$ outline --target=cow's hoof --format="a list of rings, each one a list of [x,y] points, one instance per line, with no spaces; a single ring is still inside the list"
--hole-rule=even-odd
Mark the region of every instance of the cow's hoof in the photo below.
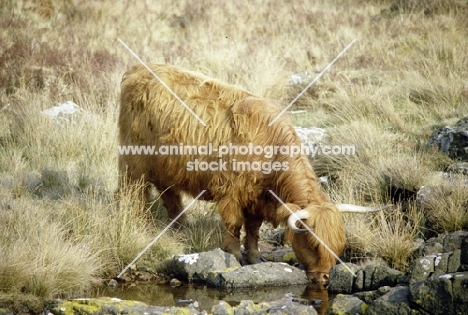
[[[241,266],[245,266],[249,264],[247,260],[245,258],[241,258],[240,260],[239,258],[239,262]]]
[[[251,264],[256,264],[268,261],[265,258],[260,256],[261,257],[250,257],[248,258],[248,262]]]

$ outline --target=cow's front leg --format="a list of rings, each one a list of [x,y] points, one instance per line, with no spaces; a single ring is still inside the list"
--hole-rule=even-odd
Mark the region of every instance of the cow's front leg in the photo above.
[[[224,251],[234,255],[236,258],[241,264],[242,265],[246,265],[247,263],[243,258],[241,253],[240,244],[240,234],[241,226],[231,226],[233,227],[226,226],[226,235],[224,240],[220,248]]]
[[[248,263],[253,264],[263,262],[266,260],[260,255],[260,253],[258,249],[259,231],[261,225],[264,220],[251,218],[248,220],[246,220],[245,225],[246,234],[245,241],[245,247],[247,258]]]
[[[218,210],[226,229],[226,236],[220,248],[224,251],[233,254],[236,258],[242,265],[246,264],[242,257],[240,246],[240,231],[244,222],[244,218],[240,207],[236,206],[236,203],[228,200],[221,200],[218,205]]]

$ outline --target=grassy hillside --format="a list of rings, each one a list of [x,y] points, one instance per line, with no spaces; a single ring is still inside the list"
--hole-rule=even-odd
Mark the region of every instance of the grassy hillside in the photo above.
[[[434,233],[468,228],[466,190],[444,185],[427,210],[418,209],[412,198],[421,185],[440,185],[440,172],[453,162],[435,149],[425,147],[430,134],[439,127],[453,124],[468,113],[468,12],[466,1],[457,0],[397,1],[344,0],[294,1],[287,3],[266,0],[244,1],[149,1],[5,0],[0,10],[0,295],[24,294],[44,298],[75,295],[93,285],[96,279],[114,276],[140,252],[165,225],[164,215],[148,220],[137,209],[131,189],[118,205],[113,196],[117,183],[117,118],[120,79],[125,70],[138,62],[117,39],[122,40],[147,63],[168,63],[198,71],[267,97],[278,99],[286,106],[309,83],[290,84],[291,74],[307,71],[312,79],[354,38],[358,41],[290,109],[307,111],[293,116],[296,125],[326,128],[328,136],[324,141],[332,145],[355,145],[356,155],[319,155],[312,161],[317,173],[330,179],[327,189],[335,202],[374,204],[403,201],[395,210],[374,215],[345,216],[348,240],[347,253],[351,258],[366,257],[402,269],[409,264],[415,238]],[[205,250],[219,245],[222,232],[212,204],[199,204],[190,215],[192,226],[189,230],[168,232],[142,259],[157,262],[179,252]],[[40,111],[71,100],[84,110],[69,121],[54,122]]]

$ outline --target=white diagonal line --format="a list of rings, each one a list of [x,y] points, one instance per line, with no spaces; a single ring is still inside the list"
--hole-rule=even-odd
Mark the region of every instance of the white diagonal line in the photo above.
[[[307,85],[289,104],[289,105],[280,112],[268,125],[269,126],[270,126],[282,115],[307,91],[326,71],[330,69],[333,64],[356,42],[356,39],[355,39],[345,47],[340,54],[338,54],[336,58],[325,67],[314,80]]]
[[[300,223],[321,243],[332,255],[352,273],[354,277],[358,276],[353,272],[351,268],[344,263],[329,247],[319,236],[314,233],[310,227],[306,225],[303,221],[298,218],[297,218]],[[286,208],[289,212],[297,217],[293,211],[271,190],[268,191]]]
[[[163,82],[161,78],[134,52],[129,47],[129,46],[124,43],[119,37],[118,40],[135,58],[153,75],[170,93],[188,110],[202,125],[206,127],[206,125],[202,119],[190,108],[187,105],[180,97],[176,95],[165,82]]]
[[[135,263],[156,241],[178,220],[193,204],[206,190],[203,190],[186,206],[184,210],[169,223],[168,226],[155,237],[152,242],[151,242],[136,256],[134,260],[127,265],[119,274],[116,278],[119,278],[127,271],[129,267]]]

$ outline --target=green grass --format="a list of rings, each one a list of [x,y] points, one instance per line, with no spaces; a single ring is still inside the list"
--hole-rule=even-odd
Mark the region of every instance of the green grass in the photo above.
[[[371,204],[394,202],[414,195],[420,186],[442,186],[423,208],[416,207],[411,200],[404,200],[395,210],[367,216],[345,216],[349,257],[367,257],[404,270],[411,259],[412,241],[430,228],[431,233],[466,229],[466,190],[443,182],[437,174],[454,162],[436,150],[425,145],[434,129],[454,123],[468,113],[468,64],[466,54],[468,35],[468,12],[466,2],[453,0],[410,1],[324,0],[316,2],[301,0],[286,4],[265,0],[250,2],[221,2],[209,0],[198,3],[165,0],[149,4],[133,0],[106,1],[7,0],[0,8],[0,293],[11,296],[19,294],[44,298],[73,296],[88,289],[99,278],[113,277],[141,251],[167,224],[157,204],[153,213],[138,204],[135,189],[130,189],[118,202],[112,197],[118,182],[117,159],[117,123],[120,79],[125,70],[138,61],[116,40],[120,38],[146,62],[168,63],[199,71],[264,96],[277,99],[286,106],[308,84],[290,85],[290,74],[306,71],[314,78],[353,38],[358,40],[291,108],[308,112],[292,116],[296,125],[326,128],[327,136],[322,142],[331,145],[356,145],[356,155],[319,155],[312,162],[318,174],[328,176],[331,184],[325,188],[336,202]],[[189,229],[169,231],[142,259],[139,264],[155,264],[177,253],[207,250],[220,245],[223,231],[212,205],[200,203],[199,207],[189,213]],[[65,101],[73,101],[85,111],[70,122],[58,125],[40,112]]]

